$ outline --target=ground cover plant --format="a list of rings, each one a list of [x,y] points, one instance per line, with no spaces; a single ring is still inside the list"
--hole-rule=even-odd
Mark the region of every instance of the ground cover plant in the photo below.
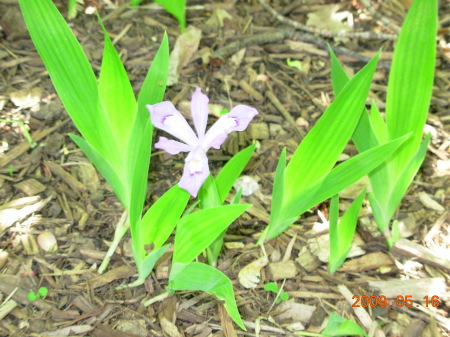
[[[91,204],[88,218],[78,216],[81,203],[89,200],[94,191],[84,192],[78,201],[70,190],[60,196],[48,195],[47,202],[64,205],[66,219],[76,219],[70,227],[54,225],[48,211],[57,212],[54,207],[42,206],[30,211],[45,214],[49,220],[44,224],[30,218],[32,230],[28,244],[19,223],[4,234],[8,241],[1,241],[0,265],[8,251],[5,273],[11,279],[12,252],[31,254],[33,260],[20,275],[32,283],[14,290],[6,278],[0,277],[0,292],[9,292],[5,302],[35,295],[26,305],[47,309],[59,302],[53,321],[72,307],[91,314],[96,307],[80,309],[83,301],[92,302],[81,293],[88,286],[94,299],[135,311],[132,315],[143,318],[146,332],[139,330],[136,319],[127,333],[118,326],[100,324],[75,316],[67,328],[48,324],[47,332],[34,325],[34,332],[69,334],[75,329],[113,334],[116,328],[121,334],[194,335],[203,329],[222,330],[225,335],[234,335],[231,318],[240,328],[260,335],[293,332],[298,335],[331,336],[373,333],[377,324],[382,325],[386,336],[396,317],[364,318],[359,311],[344,311],[342,304],[367,308],[368,303],[410,303],[397,297],[411,298],[398,289],[388,294],[385,286],[379,291],[390,301],[379,302],[376,296],[360,293],[365,274],[385,280],[407,273],[390,269],[382,252],[372,253],[364,246],[365,254],[345,263],[360,214],[371,214],[364,200],[367,192],[373,204],[373,187],[361,188],[349,198],[341,190],[382,166],[419,132],[417,127],[375,143],[345,159],[351,137],[356,144],[365,120],[382,126],[383,101],[377,98],[369,113],[364,108],[373,96],[370,87],[380,54],[353,67],[361,71],[347,78],[333,53],[321,80],[342,88],[335,98],[322,106],[313,100],[319,112],[305,129],[300,119],[275,128],[280,122],[278,111],[289,121],[283,107],[307,106],[294,91],[282,86],[284,80],[294,87],[307,80],[308,60],[281,62],[269,61],[270,66],[280,67],[290,75],[283,79],[263,66],[268,60],[258,58],[257,47],[247,45],[246,57],[239,51],[230,59],[215,60],[211,55],[209,66],[198,67],[208,58],[196,58],[188,73],[212,74],[216,77],[196,77],[169,88],[164,96],[169,39],[172,46],[174,30],[165,35],[161,29],[153,36],[132,30],[133,34],[150,42],[153,58],[143,50],[146,62],[130,63],[133,53],[123,48],[121,40],[129,33],[112,28],[111,16],[105,15],[104,25],[113,32],[110,39],[102,22],[90,32],[89,40],[104,31],[103,65],[88,47],[85,55],[69,30],[85,45],[87,40],[72,26],[70,30],[49,1],[29,5],[25,18],[35,31],[34,39],[62,100],[82,136],[70,136],[111,185],[101,203]],[[31,177],[42,182],[50,174],[77,173],[80,152],[67,137],[67,150],[59,151],[57,164],[42,160],[45,176],[37,174]],[[441,298],[431,306],[437,310],[445,308],[445,287],[434,272],[435,278],[426,281],[433,287],[422,285],[423,295],[405,278],[416,303],[432,307],[420,299]],[[405,262],[399,256],[400,248],[408,249],[401,218],[396,216],[392,235],[383,229],[398,267]],[[252,260],[260,255],[257,240],[266,261],[252,291],[242,288],[241,271],[252,268]],[[42,228],[56,233],[55,248],[34,257],[32,235]],[[411,7],[408,16],[422,27],[425,35],[431,36],[427,22],[434,12]],[[97,253],[110,249],[100,268],[104,276],[93,271],[102,258],[81,246],[78,235],[95,239]],[[308,233],[318,203],[323,223],[329,223],[329,233]],[[245,171],[260,189],[252,195],[234,183]],[[6,175],[16,182],[28,174],[17,161],[8,163]],[[4,115],[7,126],[22,132],[29,126],[14,115]],[[325,236],[329,259],[323,260],[312,245],[314,240],[320,244]],[[373,258],[379,267],[352,269],[351,263]],[[427,145],[436,146],[436,135],[415,149],[424,157]],[[37,144],[33,153],[42,152],[42,137],[31,131],[31,140]],[[395,49],[394,63],[402,48],[403,29]],[[434,45],[427,40],[426,63],[430,69],[430,51]],[[211,20],[227,16],[221,9],[211,13]],[[6,202],[0,210],[0,223],[4,226],[2,217],[11,205]],[[99,231],[100,213],[111,216]],[[309,318],[289,316],[295,310],[310,314]],[[259,133],[266,125],[273,143]],[[408,165],[418,169],[420,158],[416,155]],[[267,90],[266,103],[258,102],[258,91],[264,94]],[[415,172],[399,176],[409,184]],[[108,241],[115,224],[117,232],[111,245]],[[153,126],[160,130],[152,146]],[[33,292],[42,285],[49,289],[47,293]],[[401,206],[413,200],[409,191]],[[115,197],[121,202],[104,208]],[[352,291],[346,290],[340,279],[357,283],[345,283]],[[90,111],[77,121],[77,112]],[[14,321],[15,314],[11,312],[5,322]],[[150,179],[147,183],[150,157],[152,161]],[[77,133],[69,126],[62,133]],[[17,246],[13,232],[23,241]],[[14,328],[1,323],[1,331]],[[216,296],[203,296],[198,289]],[[167,26],[170,16],[160,21]],[[153,66],[145,78],[149,62]],[[143,84],[136,84],[136,73]],[[45,2],[44,12],[37,8]],[[252,87],[258,90],[244,95]],[[130,226],[131,242],[126,234]],[[235,21],[225,18],[225,25]],[[80,67],[63,67],[79,63]],[[378,232],[372,228],[367,236]],[[61,289],[60,280],[67,282]],[[445,328],[445,320],[438,323]]]

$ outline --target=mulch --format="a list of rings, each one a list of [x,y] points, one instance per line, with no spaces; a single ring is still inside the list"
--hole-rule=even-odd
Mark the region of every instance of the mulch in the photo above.
[[[383,51],[370,94],[383,112],[394,42],[410,1],[341,1],[231,0],[187,1],[187,24],[201,31],[200,44],[179,73],[178,82],[167,88],[165,99],[170,100],[182,110],[189,106],[190,97],[196,87],[201,87],[217,110],[243,104],[255,107],[260,113],[245,132],[232,134],[221,150],[210,150],[211,171],[215,174],[232,155],[253,141],[257,141],[257,149],[244,173],[259,182],[259,190],[243,200],[255,205],[229,228],[218,266],[233,282],[237,303],[248,332],[243,332],[231,321],[223,307],[212,295],[196,292],[181,292],[159,300],[157,296],[165,292],[170,264],[170,252],[162,257],[144,286],[119,290],[115,287],[135,280],[136,272],[127,235],[113,257],[107,271],[101,275],[96,271],[107,250],[123,208],[105,181],[67,135],[77,132],[57,96],[44,66],[29,37],[16,0],[0,0],[0,167],[0,336],[237,336],[290,336],[297,332],[320,333],[332,311],[359,323],[373,336],[450,336],[450,217],[450,136],[450,2],[440,1],[436,72],[427,130],[433,135],[426,158],[398,211],[402,238],[390,251],[374,225],[369,206],[365,205],[359,223],[351,256],[334,276],[327,272],[328,234],[326,224],[328,203],[323,203],[306,213],[282,235],[264,245],[269,258],[254,274],[261,279],[253,288],[243,287],[241,271],[259,259],[262,254],[255,242],[269,220],[273,176],[279,155],[284,146],[291,154],[333,99],[327,42],[333,47],[349,73],[355,73],[382,47]],[[85,1],[76,18],[68,21],[97,73],[100,68],[103,39],[96,17],[84,13],[85,7],[96,6],[124,62],[134,89],[138,91],[164,32],[168,32],[171,49],[180,35],[177,22],[157,5],[145,1],[139,9],[130,9],[126,1]],[[151,204],[181,177],[183,155],[171,156],[155,151],[150,168],[147,205]],[[45,230],[54,233],[59,248],[53,253],[42,252],[36,237]],[[289,295],[289,300],[276,303],[275,294],[264,290],[264,285],[273,281]],[[391,305],[385,308],[367,305],[366,299],[386,297]],[[38,292],[39,287],[48,287],[48,295],[33,301],[28,300],[29,291]],[[361,184],[343,194],[342,207],[347,208]],[[356,148],[350,142],[342,158],[357,154]],[[65,16],[68,1],[55,1]],[[415,304],[409,308],[401,302],[410,295]],[[287,59],[300,61],[300,69],[287,65]],[[145,308],[141,303],[155,297],[155,302]],[[338,32],[343,23],[354,27]],[[345,18],[333,19],[337,9]]]

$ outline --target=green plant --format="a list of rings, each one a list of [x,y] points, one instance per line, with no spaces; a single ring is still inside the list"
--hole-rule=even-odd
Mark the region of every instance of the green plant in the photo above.
[[[286,301],[289,299],[289,295],[281,288],[282,289],[279,289],[277,283],[273,282],[270,282],[266,284],[265,283],[264,288],[265,290],[273,293],[276,294],[276,298],[275,303],[278,304],[282,302],[280,301]]]
[[[286,148],[282,152],[276,170],[274,180],[271,211],[269,224],[263,232],[258,243],[263,244],[265,240],[271,240],[280,234],[297,220],[299,216],[310,208],[331,197],[377,167],[397,149],[411,135],[408,134],[391,141],[368,150],[334,167],[337,160],[354,131],[361,116],[369,89],[373,73],[376,67],[378,55],[350,80],[299,145],[286,167]]]
[[[46,297],[48,293],[48,288],[46,287],[41,287],[37,290],[39,291],[36,293],[34,291],[30,291],[27,296],[28,300],[32,302],[40,298]]]
[[[410,138],[401,145],[396,152],[381,165],[369,173],[369,177],[372,190],[369,194],[369,199],[374,217],[380,230],[388,239],[388,243],[393,244],[389,228],[390,222],[410,184],[417,172],[425,156],[430,138],[430,134],[422,140],[423,130],[430,102],[434,73],[437,24],[437,0],[415,0],[412,5],[403,24],[399,38],[395,48],[388,86],[386,105],[386,122],[374,102],[370,112],[364,110],[352,137],[353,141],[361,153],[365,152],[399,137],[411,134]],[[334,91],[337,95],[346,88],[349,79],[333,52],[331,52],[332,62],[332,79]]]
[[[179,23],[181,32],[185,32],[184,31],[186,27],[185,10],[186,4],[186,0],[153,0],[160,5],[170,14],[174,16]],[[131,6],[138,6],[143,0],[130,0]]]
[[[95,165],[111,186],[126,210],[117,226],[113,244],[99,270],[103,271],[120,240],[130,227],[133,240],[133,251],[138,271],[138,279],[134,285],[142,283],[151,271],[158,257],[162,255],[168,246],[163,246],[161,235],[156,242],[150,242],[146,238],[145,243],[154,243],[154,249],[149,253],[145,250],[143,233],[159,228],[165,235],[169,236],[186,206],[189,196],[187,192],[175,186],[150,208],[149,214],[165,213],[164,219],[148,216],[141,219],[146,191],[153,129],[145,105],[160,102],[164,94],[168,68],[168,41],[165,35],[136,101],[132,88],[120,59],[112,44],[100,19],[99,21],[104,33],[104,55],[98,81],[80,45],[56,8],[50,0],[39,1],[21,0],[20,4],[26,23],[35,46],[44,62],[57,92],[66,109],[82,136],[69,135]]]

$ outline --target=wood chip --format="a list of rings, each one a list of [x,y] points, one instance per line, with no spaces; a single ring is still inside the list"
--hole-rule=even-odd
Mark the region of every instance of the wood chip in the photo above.
[[[284,301],[279,304],[276,310],[282,312],[278,315],[276,317],[283,320],[289,319],[295,322],[300,322],[304,325],[308,325],[310,322],[312,316],[317,307],[298,303],[292,300]]]
[[[72,175],[65,170],[59,165],[53,162],[49,161],[44,161],[45,165],[56,175],[60,177],[62,179],[70,186],[72,190],[74,190],[79,193],[84,193],[88,191],[88,189],[79,181]]]
[[[116,268],[107,272],[107,273],[100,275],[89,280],[88,281],[90,285],[90,287],[94,289],[107,284],[114,281],[118,279],[127,278],[132,276],[137,272],[134,268],[127,266],[124,265]]]
[[[15,185],[14,186],[29,196],[32,196],[40,193],[46,190],[46,186],[39,182],[38,180],[34,179],[29,179],[24,181],[23,181]]]
[[[434,210],[440,213],[443,213],[445,210],[445,208],[440,204],[429,196],[426,192],[420,192],[419,195],[419,199],[422,204],[427,208]]]
[[[369,281],[368,284],[372,287],[376,288],[380,290],[380,295],[385,296],[389,299],[394,299],[400,296],[412,295],[412,299],[414,302],[423,301],[424,296],[429,296],[430,300],[432,296],[439,296],[440,300],[450,299],[450,294],[447,290],[446,284],[444,278],[425,278],[421,279],[412,279],[406,280],[394,279],[383,281]]]
[[[372,270],[387,266],[391,266],[394,265],[394,261],[388,255],[381,252],[373,252],[375,253],[370,253],[358,258],[345,262],[339,271],[354,272]]]
[[[401,257],[412,258],[422,263],[426,264],[445,270],[446,272],[450,272],[450,259],[446,256],[441,255],[443,254],[436,253],[429,249],[418,244],[412,242],[406,239],[399,239],[394,245],[392,251],[393,254]]]
[[[297,273],[296,267],[294,261],[290,260],[285,262],[271,263],[268,266],[269,272],[271,276],[271,280],[280,280],[284,279],[295,278],[295,277]]]

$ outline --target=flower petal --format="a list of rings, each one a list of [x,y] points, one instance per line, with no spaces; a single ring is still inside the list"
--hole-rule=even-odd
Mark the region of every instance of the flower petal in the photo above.
[[[194,125],[198,135],[201,142],[204,136],[207,124],[208,114],[208,104],[209,100],[207,96],[201,92],[201,88],[197,88],[192,96],[191,103],[191,112],[193,119]]]
[[[177,153],[183,152],[187,152],[191,151],[192,147],[186,144],[173,140],[161,136],[158,142],[158,143],[155,144],[155,148],[164,150],[165,151],[172,155],[179,154]]]
[[[223,115],[219,118],[208,131],[205,136],[204,140],[202,141],[202,145],[205,151],[212,147],[218,149],[225,140],[230,132],[235,131],[242,131],[246,129],[254,116],[258,114],[257,109],[243,105],[239,105],[234,108],[228,113]]]
[[[153,105],[148,105],[146,106],[150,112],[151,117],[151,121],[156,128],[163,130],[183,141],[189,145],[193,147],[198,145],[199,141],[194,132],[187,122],[185,118],[176,109],[172,103],[168,101],[164,101]]]
[[[227,131],[229,133],[233,131],[242,131],[246,129],[252,120],[258,113],[257,109],[244,105],[238,105],[232,109],[229,113],[222,116],[226,116],[235,120],[235,124],[232,128]]]
[[[197,146],[191,151],[185,160],[184,172],[181,179],[179,183],[179,187],[184,189],[190,193],[194,197],[196,197],[200,188],[210,173],[208,165],[208,160],[205,152],[201,146]]]

